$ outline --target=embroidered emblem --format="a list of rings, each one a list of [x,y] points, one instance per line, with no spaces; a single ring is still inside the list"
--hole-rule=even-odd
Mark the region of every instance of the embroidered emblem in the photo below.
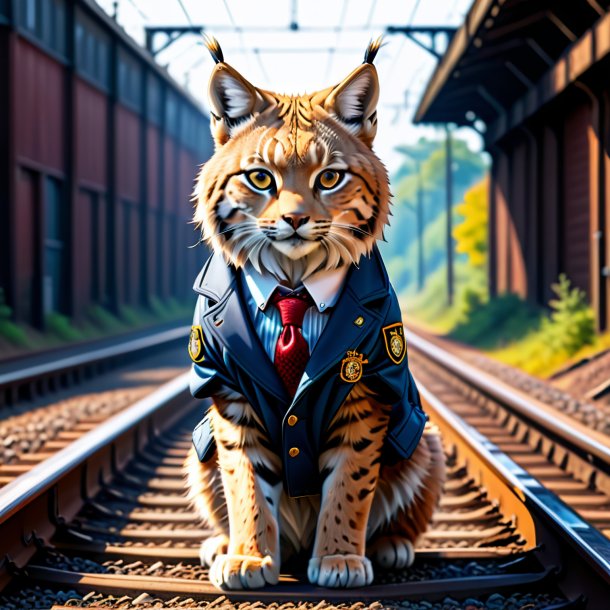
[[[403,360],[406,354],[406,341],[404,335],[404,331],[402,323],[398,322],[385,327],[382,330],[387,353],[391,360],[396,364],[400,364]]]
[[[368,360],[365,360],[363,355],[355,351],[347,351],[346,358],[342,359],[340,376],[343,381],[350,383],[355,383],[361,379],[363,372],[363,365],[368,363]]]
[[[188,350],[190,357],[196,363],[204,361],[203,350],[204,346],[203,335],[201,326],[197,325],[192,327],[189,339]]]

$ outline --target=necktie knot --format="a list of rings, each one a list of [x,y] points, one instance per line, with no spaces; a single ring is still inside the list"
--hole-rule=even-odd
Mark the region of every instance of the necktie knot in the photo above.
[[[281,318],[282,326],[292,325],[300,328],[302,327],[305,314],[308,308],[313,305],[313,301],[310,295],[305,291],[302,293],[289,295],[285,296],[275,293],[272,298],[272,302],[279,310]]]

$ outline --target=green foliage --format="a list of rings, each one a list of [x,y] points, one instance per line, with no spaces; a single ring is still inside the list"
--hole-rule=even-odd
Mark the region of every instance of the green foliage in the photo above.
[[[150,321],[151,317],[150,313],[133,307],[128,305],[123,305],[119,307],[119,315],[122,321],[129,326],[135,327],[140,326]]]
[[[106,309],[99,305],[94,305],[87,310],[86,316],[94,325],[102,331],[107,333],[118,332],[125,329],[125,325],[122,322]]]
[[[16,346],[26,347],[29,346],[30,342],[25,332],[19,326],[12,322],[12,309],[7,305],[5,300],[4,289],[0,287],[0,336]]]
[[[585,293],[576,287],[572,288],[570,281],[565,274],[560,274],[558,283],[551,285],[557,297],[549,302],[552,311],[549,317],[544,320],[541,330],[548,348],[554,351],[565,351],[570,357],[585,345],[592,344],[595,338],[595,320],[593,312],[587,302]]]
[[[192,303],[185,304],[178,302],[175,298],[170,298],[164,301],[155,296],[149,297],[150,309],[157,318],[163,320],[172,320],[180,317],[191,316],[192,312]]]
[[[383,245],[382,252],[388,268],[396,258],[402,262],[394,266],[397,272],[393,280],[397,289],[401,292],[406,286],[415,290],[418,263],[417,244],[417,230],[415,210],[421,185],[423,206],[425,274],[430,276],[446,261],[446,206],[445,145],[443,140],[430,140],[421,138],[416,144],[397,147],[398,151],[404,154],[405,160],[392,177],[394,204],[392,222],[386,233],[388,243]],[[465,141],[453,138],[453,194],[455,202],[461,201],[467,189],[482,179],[486,167],[482,155],[470,150]],[[459,219],[454,212],[454,222],[459,223]]]
[[[168,309],[167,304],[160,299],[156,296],[153,295],[149,297],[149,302],[150,308],[154,315],[160,319],[165,320],[171,317],[171,313]]]
[[[488,247],[488,198],[489,180],[485,178],[467,191],[464,196],[464,202],[456,207],[456,211],[462,216],[462,221],[453,229],[453,236],[456,241],[456,252],[466,254],[470,264],[474,267],[481,267],[486,264]]]
[[[452,307],[448,307],[447,278],[446,263],[427,277],[424,289],[420,293],[406,292],[401,293],[402,301],[407,305],[407,320],[411,317],[420,323],[437,332],[448,332],[458,325],[464,322],[468,314],[469,308],[476,308],[477,304],[486,302],[486,289],[487,281],[484,270],[470,268],[466,261],[457,261],[454,267],[454,274],[456,290]]]
[[[465,293],[464,312],[462,319],[449,334],[450,338],[484,349],[491,349],[507,345],[524,337],[531,332],[539,329],[541,321],[541,310],[520,299],[517,294],[507,293],[484,302],[479,295],[475,296],[469,291]]]
[[[84,338],[82,333],[72,325],[69,318],[56,312],[52,312],[46,315],[45,322],[46,326],[49,333],[64,341],[76,341],[81,340]]]

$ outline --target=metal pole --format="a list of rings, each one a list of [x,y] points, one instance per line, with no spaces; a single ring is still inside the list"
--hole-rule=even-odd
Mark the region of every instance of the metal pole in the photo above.
[[[447,299],[450,306],[453,304],[454,290],[453,250],[452,225],[453,184],[452,169],[452,143],[451,132],[449,126],[445,124],[445,130],[446,136],[445,140],[446,158],[446,237],[447,259]]]
[[[421,167],[418,161],[417,166],[418,177],[417,196],[416,218],[417,232],[418,268],[417,282],[418,292],[422,290],[424,286],[424,255],[423,242],[424,238],[423,213],[423,193],[422,178],[420,169]]]

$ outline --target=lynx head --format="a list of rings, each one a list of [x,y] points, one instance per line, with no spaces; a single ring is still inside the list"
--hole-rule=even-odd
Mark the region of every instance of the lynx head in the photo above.
[[[285,279],[303,278],[320,269],[332,269],[358,262],[363,255],[369,254],[388,220],[390,194],[386,169],[371,149],[376,130],[376,107],[379,89],[376,68],[371,64],[381,44],[379,39],[369,44],[364,61],[339,84],[314,93],[294,96],[274,93],[255,87],[226,62],[217,41],[208,37],[206,44],[216,62],[209,84],[212,132],[216,146],[214,154],[201,170],[195,191],[195,221],[201,227],[204,240],[217,252],[222,252],[227,260],[239,268],[249,261],[260,271],[270,272]]]

